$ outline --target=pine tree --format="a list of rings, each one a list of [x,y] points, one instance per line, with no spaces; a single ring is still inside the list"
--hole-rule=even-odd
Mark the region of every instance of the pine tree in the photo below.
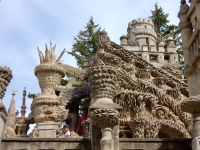
[[[182,43],[180,33],[178,29],[178,26],[172,24],[168,24],[171,22],[168,19],[169,14],[164,12],[162,7],[159,7],[156,2],[155,6],[155,10],[151,11],[152,15],[149,17],[154,23],[156,33],[159,33],[163,35],[164,36],[168,34],[171,34],[173,38],[174,40],[175,38],[176,50],[178,54],[180,64],[181,68],[179,69],[183,70],[184,58],[183,58]]]
[[[96,25],[93,20],[93,17],[91,17],[89,21],[85,27],[85,30],[83,31],[79,31],[78,35],[75,37],[74,38],[75,41],[72,47],[72,52],[67,52],[76,58],[78,67],[83,68],[84,63],[83,60],[84,58],[93,54],[97,51],[98,45],[98,40],[99,36],[100,28],[98,24]]]

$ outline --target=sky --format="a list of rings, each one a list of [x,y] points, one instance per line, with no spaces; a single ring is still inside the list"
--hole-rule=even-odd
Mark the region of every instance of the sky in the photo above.
[[[0,0],[0,66],[7,66],[11,68],[13,74],[13,78],[7,89],[5,96],[3,99],[3,103],[8,110],[12,95],[12,90],[18,90],[15,97],[16,103],[16,109],[20,111],[22,102],[22,93],[25,86],[28,93],[40,93],[41,91],[39,87],[37,78],[34,74],[34,69],[39,63],[39,59],[37,49],[37,45],[43,53],[45,50],[45,42],[48,46],[52,40],[53,45],[56,44],[56,52],[57,57],[65,47],[67,51],[71,51],[74,37],[78,34],[79,30],[83,30],[92,15],[94,19],[95,23],[100,25],[102,29],[106,30],[111,40],[119,44],[120,42],[119,37],[127,34],[128,23],[137,18],[148,18],[151,14],[151,10],[154,10],[154,5],[156,3],[163,8],[164,12],[169,13],[170,24],[178,25],[179,21],[177,16],[180,6],[180,0],[104,0]],[[63,57],[64,63],[77,67],[75,59],[70,54],[65,53]],[[26,100],[27,110],[26,117],[29,113],[32,100],[27,97]]]

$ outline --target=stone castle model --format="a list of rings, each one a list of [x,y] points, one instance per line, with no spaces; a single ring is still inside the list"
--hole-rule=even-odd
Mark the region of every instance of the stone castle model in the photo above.
[[[127,35],[120,36],[121,46],[111,41],[106,31],[101,31],[99,37],[99,44],[97,52],[93,55],[84,59],[84,69],[79,69],[62,63],[60,60],[65,51],[64,49],[58,58],[54,55],[55,48],[50,41],[50,48],[47,45],[44,53],[38,48],[40,63],[35,69],[35,75],[38,79],[39,85],[41,89],[41,94],[28,94],[28,97],[33,99],[31,106],[31,113],[25,118],[26,108],[25,102],[27,93],[24,88],[20,117],[16,117],[15,102],[15,95],[16,91],[13,91],[10,108],[7,112],[2,102],[6,89],[12,77],[12,71],[6,67],[0,67],[0,131],[0,148],[3,150],[10,150],[14,148],[16,150],[70,150],[74,149],[81,150],[156,150],[160,149],[164,150],[199,150],[200,132],[199,114],[200,114],[199,58],[200,2],[199,0],[190,0],[190,7],[182,0],[179,14],[180,22],[179,27],[182,37],[185,67],[184,74],[187,79],[187,83],[182,77],[183,75],[179,65],[174,39],[169,35],[163,36],[155,32],[153,21],[146,19],[140,19],[134,20],[128,24]],[[85,100],[83,105],[89,107],[88,119],[83,122],[82,125],[86,131],[87,139],[82,139],[79,135],[74,132],[77,126],[79,114],[79,103],[83,98]],[[69,123],[72,139],[64,139],[61,130],[63,122]],[[66,86],[59,86],[61,80],[66,74],[70,74],[72,77]],[[27,134],[30,124],[37,124],[28,136]],[[76,81],[75,78],[81,78],[83,82]]]

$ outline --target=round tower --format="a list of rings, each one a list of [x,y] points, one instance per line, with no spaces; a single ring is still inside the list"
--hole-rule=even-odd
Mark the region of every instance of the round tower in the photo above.
[[[145,18],[145,19],[138,18],[137,20],[133,20],[131,23],[132,30],[135,32],[135,38],[143,51],[157,51],[156,46],[157,35],[154,29],[154,25],[153,21]]]

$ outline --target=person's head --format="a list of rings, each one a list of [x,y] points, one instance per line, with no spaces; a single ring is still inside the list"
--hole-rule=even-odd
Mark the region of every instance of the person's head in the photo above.
[[[87,116],[88,111],[87,107],[83,107],[82,110],[82,114],[83,116]]]
[[[63,130],[66,132],[70,131],[69,130],[69,126],[70,125],[67,124],[63,125]]]

